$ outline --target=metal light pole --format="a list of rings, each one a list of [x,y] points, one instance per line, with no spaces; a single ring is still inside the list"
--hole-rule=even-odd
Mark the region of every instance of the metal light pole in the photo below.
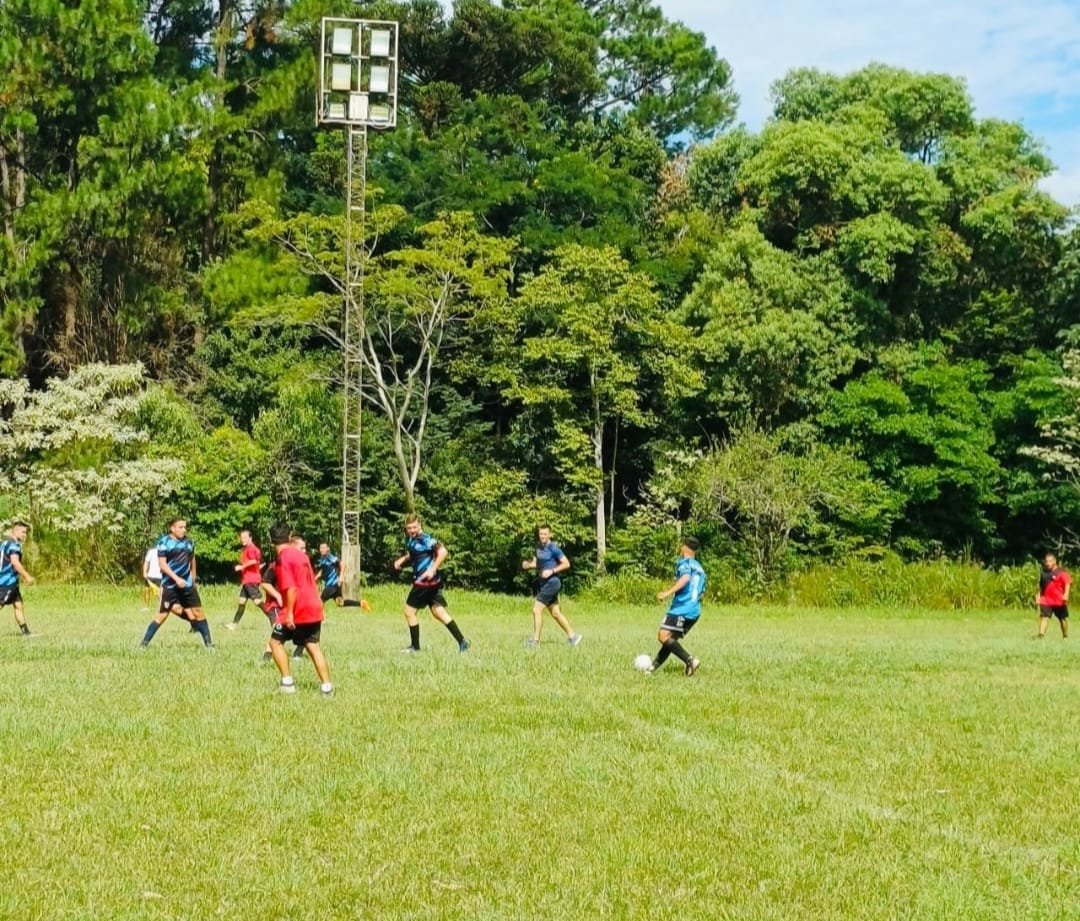
[[[398,91],[398,22],[327,17],[322,19],[316,124],[344,127],[347,141],[344,254],[345,262],[343,320],[342,327],[344,384],[341,539],[342,580],[346,596],[357,593],[361,566],[361,462],[364,309],[365,211],[367,144],[367,129],[387,130],[396,126]]]

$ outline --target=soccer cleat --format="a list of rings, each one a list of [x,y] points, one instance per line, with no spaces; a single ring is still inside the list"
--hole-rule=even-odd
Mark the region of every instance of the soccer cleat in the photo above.
[[[581,642],[583,638],[580,633],[576,633],[567,638],[567,642],[569,646],[573,647],[577,647]]]
[[[361,610],[365,613],[372,613],[372,607],[370,602],[365,599],[360,599],[360,606]]]
[[[237,629],[237,624],[234,622],[230,622],[225,625],[225,628],[228,630],[233,631]]]
[[[463,639],[459,644],[459,652],[463,653],[468,651],[471,645],[467,639]]]
[[[279,685],[280,692],[284,694],[292,694],[296,692],[295,684],[291,681],[287,683],[283,680]]]
[[[685,675],[688,677],[694,675],[699,668],[701,663],[698,659],[692,657],[689,662],[685,666]]]
[[[539,640],[531,637],[526,639],[525,644],[526,649],[533,649],[538,648],[539,644]]]
[[[419,653],[420,649],[411,645],[406,647],[401,651],[405,654],[410,654]]]

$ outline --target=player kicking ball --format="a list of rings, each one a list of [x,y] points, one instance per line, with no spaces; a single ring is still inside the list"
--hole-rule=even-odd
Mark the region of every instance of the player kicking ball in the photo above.
[[[672,654],[684,664],[685,675],[689,677],[695,674],[701,662],[684,649],[681,642],[698,621],[701,611],[701,601],[706,585],[706,575],[696,557],[699,546],[697,539],[689,537],[682,541],[681,554],[675,565],[675,582],[667,589],[658,593],[656,597],[659,602],[672,597],[668,611],[661,624],[657,637],[661,646],[648,671],[652,672],[660,669]]]

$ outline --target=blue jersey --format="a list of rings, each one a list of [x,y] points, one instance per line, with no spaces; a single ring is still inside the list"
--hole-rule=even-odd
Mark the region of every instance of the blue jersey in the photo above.
[[[338,568],[339,558],[330,551],[324,556],[318,557],[315,564],[319,574],[323,581],[326,588],[331,588],[339,586],[339,575]]]
[[[194,545],[192,540],[188,538],[178,540],[169,533],[160,538],[157,544],[158,557],[164,557],[167,565],[180,580],[179,586],[163,571],[162,576],[162,586],[182,587],[191,576],[194,553]]]
[[[19,584],[19,575],[12,564],[11,555],[18,555],[21,559],[22,547],[20,542],[14,539],[6,539],[0,545],[0,588],[10,588]]]
[[[701,564],[693,557],[682,557],[676,562],[675,575],[677,580],[685,576],[689,577],[687,582],[672,598],[668,614],[683,617],[689,620],[695,620],[700,616],[701,608],[701,600],[706,587],[706,576]]]
[[[535,551],[535,558],[538,578],[543,579],[541,573],[546,570],[552,570],[565,559],[565,555],[559,546],[550,540],[546,546],[538,545]],[[548,578],[558,578],[558,574],[554,573]]]
[[[441,584],[442,578],[440,573],[436,572],[435,578],[431,580],[424,580],[423,573],[434,564],[439,543],[438,539],[424,532],[414,538],[408,538],[406,544],[410,562],[413,570],[413,584],[429,586]]]

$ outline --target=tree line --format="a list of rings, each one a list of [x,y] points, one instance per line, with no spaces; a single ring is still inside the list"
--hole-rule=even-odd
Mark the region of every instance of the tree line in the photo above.
[[[1045,149],[1021,124],[977,117],[962,79],[871,64],[847,76],[797,68],[774,84],[772,115],[758,132],[737,124],[731,68],[714,48],[648,0],[460,0],[450,11],[434,0],[366,4],[361,15],[401,22],[401,100],[397,130],[370,137],[365,287],[363,472],[365,568],[376,578],[396,553],[402,513],[418,509],[452,549],[456,579],[482,588],[511,588],[534,525],[550,523],[583,572],[653,576],[667,567],[676,535],[689,528],[703,537],[705,562],[753,591],[806,567],[892,553],[908,559],[965,555],[990,563],[1016,562],[1070,537],[1077,519],[1074,360],[1080,324],[1080,234],[1068,209],[1038,187],[1053,168]],[[129,566],[168,509],[183,509],[209,563],[232,561],[236,528],[265,529],[282,515],[313,536],[336,539],[340,496],[344,134],[314,127],[312,107],[320,17],[357,14],[352,3],[16,0],[0,9],[0,514],[34,517],[42,552],[71,576]]]

